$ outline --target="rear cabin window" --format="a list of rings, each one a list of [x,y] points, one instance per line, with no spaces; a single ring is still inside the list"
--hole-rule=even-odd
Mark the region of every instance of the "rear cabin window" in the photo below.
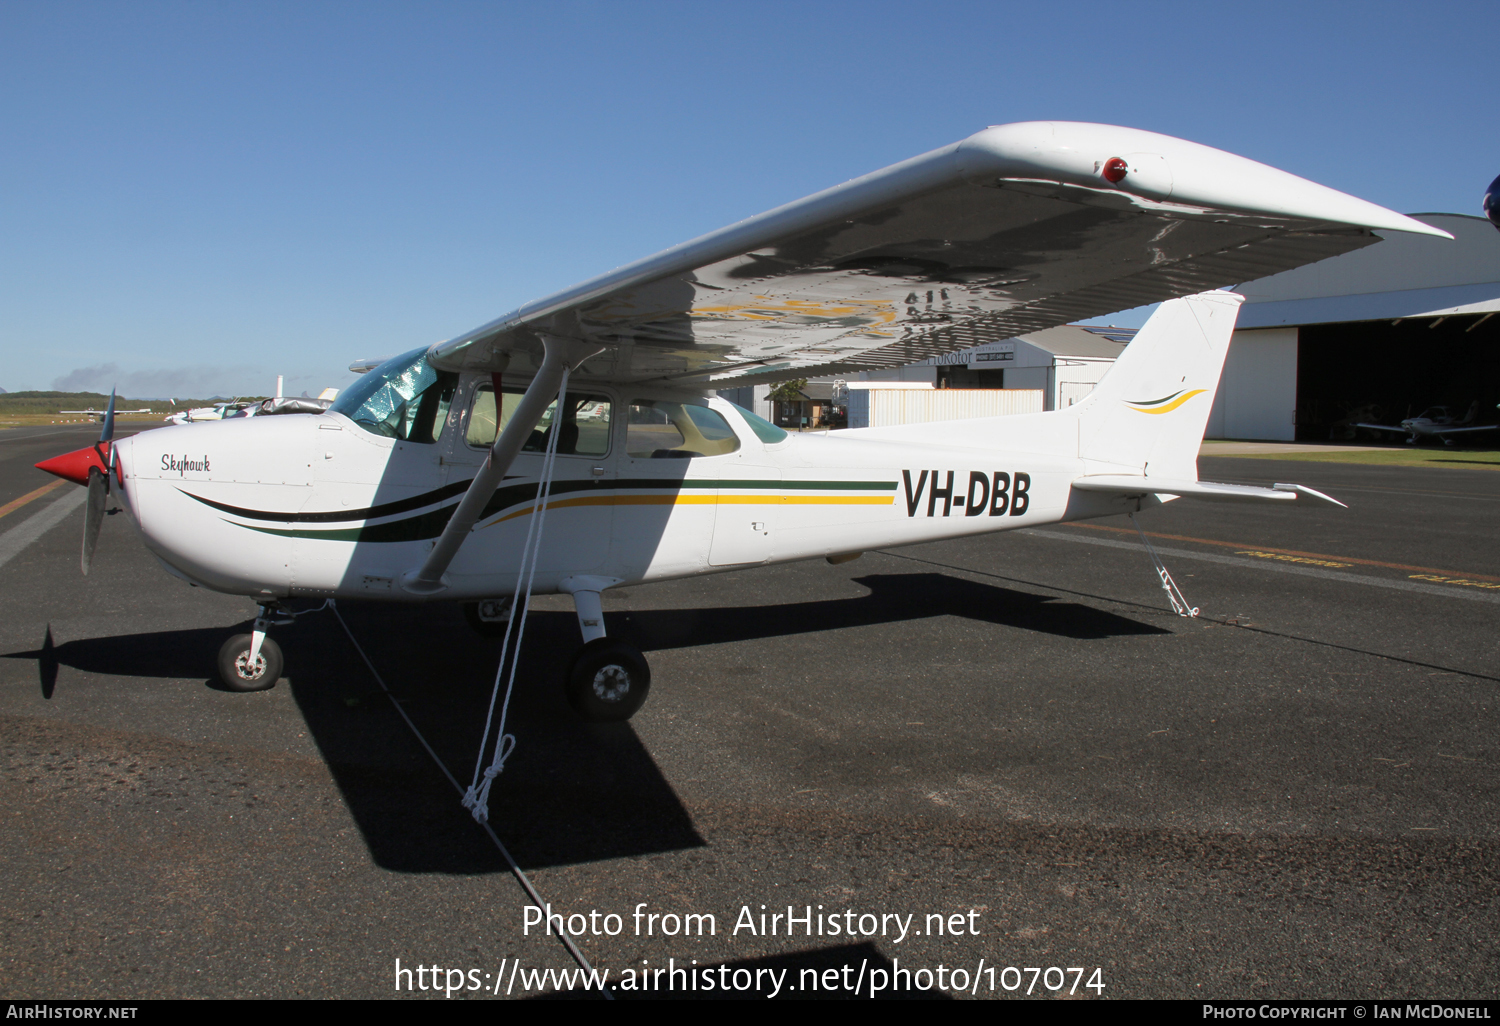
[[[627,454],[634,458],[686,458],[721,455],[735,452],[739,447],[738,438],[724,417],[708,407],[667,401],[636,399],[631,402],[627,411]]]
[[[557,452],[563,455],[604,456],[608,451],[613,407],[608,397],[594,394],[567,392],[561,418],[557,418],[557,401],[551,403],[521,451],[542,453],[548,445],[548,437],[556,421],[559,433]],[[466,441],[469,446],[488,448],[509,422],[524,393],[522,389],[503,389],[500,414],[497,421],[493,387],[483,386],[475,395],[466,430]]]
[[[751,411],[737,404],[732,404],[758,438],[766,444],[774,444],[786,440],[789,436],[787,432]]]

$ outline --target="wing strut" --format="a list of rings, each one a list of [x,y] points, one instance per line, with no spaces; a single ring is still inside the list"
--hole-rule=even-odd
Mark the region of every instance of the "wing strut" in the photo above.
[[[544,360],[509,421],[493,443],[486,462],[476,475],[422,566],[401,578],[402,589],[417,595],[434,595],[448,588],[443,575],[524,444],[530,437],[562,383],[565,371],[575,369],[585,360],[603,351],[603,347],[571,339],[546,335]],[[497,416],[501,409],[502,397],[496,390]]]

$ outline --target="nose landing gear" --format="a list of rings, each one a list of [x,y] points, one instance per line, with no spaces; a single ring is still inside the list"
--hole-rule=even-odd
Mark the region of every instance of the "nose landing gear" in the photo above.
[[[274,640],[262,636],[257,650],[253,634],[239,634],[233,636],[221,647],[218,658],[218,669],[221,680],[228,689],[237,692],[252,692],[270,689],[281,676],[284,666],[284,656]]]
[[[229,690],[240,692],[252,692],[271,689],[283,673],[284,657],[278,644],[266,635],[270,626],[291,624],[295,618],[294,614],[273,603],[260,605],[251,633],[232,636],[221,648],[218,657],[218,669],[222,681]]]

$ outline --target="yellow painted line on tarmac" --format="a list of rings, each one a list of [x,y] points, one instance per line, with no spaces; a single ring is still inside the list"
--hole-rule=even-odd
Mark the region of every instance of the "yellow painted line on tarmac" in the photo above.
[[[48,484],[32,491],[0,507],[0,517],[4,517],[12,512],[68,483],[66,480],[60,478]]]
[[[1350,563],[1295,555],[1288,555],[1277,552],[1258,550],[1238,550],[1234,554],[1308,565],[1313,565],[1334,568],[1346,568],[1354,565]]]
[[[1440,575],[1445,578],[1470,579],[1500,584],[1500,576],[1471,573],[1465,574],[1453,571],[1360,558],[1267,547],[1254,547],[1253,554],[1266,553],[1317,560],[1335,561],[1344,564],[1373,566],[1422,574]],[[1154,532],[1145,532],[1148,537],[1195,543],[1239,550],[1252,548],[1242,543]],[[1134,529],[1092,524],[1069,524],[1065,526],[1130,535],[1137,535]]]
[[[1413,574],[1408,577],[1412,579],[1452,585],[1496,590],[1500,590],[1500,583],[1486,580],[1479,580],[1456,577],[1451,577],[1438,574]]]

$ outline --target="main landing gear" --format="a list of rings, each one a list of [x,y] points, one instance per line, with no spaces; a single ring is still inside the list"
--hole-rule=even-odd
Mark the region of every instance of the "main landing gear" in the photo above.
[[[463,604],[463,614],[470,627],[480,636],[488,638],[502,638],[508,628],[511,614],[512,602],[510,597],[498,599],[487,599]]]
[[[627,720],[641,708],[650,692],[650,669],[642,652],[624,642],[606,637],[600,592],[621,581],[615,578],[584,576],[571,576],[560,582],[560,589],[573,597],[584,644],[569,669],[564,685],[564,694],[569,704],[582,719],[591,722],[619,722]],[[476,633],[489,638],[501,638],[508,628],[513,608],[512,598],[506,597],[465,603],[463,609],[465,619]]]
[[[229,690],[239,692],[254,692],[273,688],[284,669],[284,657],[278,644],[266,635],[269,627],[289,624],[294,621],[296,615],[275,604],[261,604],[250,634],[233,635],[221,648],[218,657],[218,669],[222,681]]]
[[[565,685],[565,694],[570,705],[584,720],[592,722],[623,722],[642,707],[649,693],[650,671],[644,655],[632,646],[607,637],[600,593],[620,580],[613,578],[578,575],[562,579],[560,589],[573,597],[584,645],[572,664]]]
[[[644,656],[632,646],[606,637],[601,637],[585,644],[572,665],[565,686],[565,693],[570,706],[585,720],[591,722],[619,722],[627,720],[644,704],[650,688],[650,670]]]

